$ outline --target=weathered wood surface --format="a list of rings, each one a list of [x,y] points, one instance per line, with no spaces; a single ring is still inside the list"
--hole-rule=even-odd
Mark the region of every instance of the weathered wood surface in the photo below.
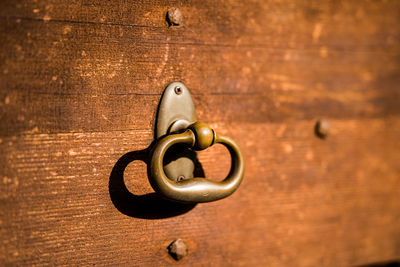
[[[5,265],[142,265],[249,266],[342,266],[400,259],[400,95],[400,3],[396,1],[239,1],[235,2],[195,1],[174,2],[160,1],[49,1],[1,1],[0,6],[0,145],[1,149],[0,222],[0,264]],[[158,199],[131,196],[123,186],[121,175],[123,167],[126,186],[136,196],[152,192],[147,179],[144,153],[123,154],[147,148],[152,141],[155,111],[164,86],[175,80],[184,82],[193,94],[199,117],[221,133],[232,137],[242,148],[246,161],[246,175],[243,183],[235,194],[222,201],[178,209],[167,205],[157,209]],[[218,179],[225,175],[229,167],[227,152],[218,147],[199,155],[207,177]],[[166,246],[177,237],[188,243],[189,255],[177,264],[167,253]],[[185,17],[184,27],[169,28],[165,20],[166,9],[179,6]],[[332,124],[331,135],[325,140],[316,138],[313,131],[315,119],[326,117]]]

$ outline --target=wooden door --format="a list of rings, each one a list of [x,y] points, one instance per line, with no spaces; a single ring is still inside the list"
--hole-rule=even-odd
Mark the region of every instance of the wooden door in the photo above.
[[[352,266],[400,259],[400,1],[307,1],[303,0],[235,1],[176,1],[22,0],[0,2],[0,110],[0,173],[0,263],[7,266],[27,265],[196,266]],[[168,204],[153,193],[147,178],[148,148],[153,140],[154,123],[158,102],[165,86],[174,81],[181,81],[190,89],[200,119],[237,142],[243,151],[246,167],[244,180],[237,192],[224,200],[193,206]],[[220,180],[227,174],[230,162],[228,151],[216,146],[198,154],[206,178]],[[187,245],[188,254],[177,262],[168,252],[168,245],[179,237]],[[170,26],[165,18],[169,8],[178,8],[183,16]],[[322,139],[315,134],[316,121],[330,124],[328,135]]]

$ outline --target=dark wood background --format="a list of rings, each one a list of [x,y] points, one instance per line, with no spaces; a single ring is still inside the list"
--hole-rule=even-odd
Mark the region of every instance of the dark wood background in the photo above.
[[[27,1],[0,1],[0,174],[0,265],[112,265],[265,266],[345,266],[400,259],[400,1],[307,1],[303,0],[237,1],[131,1],[63,0]],[[217,202],[189,207],[166,204],[151,193],[146,171],[146,149],[152,141],[156,109],[163,89],[172,81],[182,81],[191,90],[199,117],[222,134],[232,137],[242,148],[246,162],[246,174],[240,189],[229,198]],[[229,170],[228,152],[217,146],[200,154],[200,161],[207,177],[220,180]],[[166,247],[176,238],[184,239],[189,248],[189,255],[178,263],[168,255]],[[169,27],[165,19],[169,7],[180,7],[185,19],[182,27]],[[331,124],[330,136],[323,140],[314,135],[314,125],[318,118],[326,118]]]

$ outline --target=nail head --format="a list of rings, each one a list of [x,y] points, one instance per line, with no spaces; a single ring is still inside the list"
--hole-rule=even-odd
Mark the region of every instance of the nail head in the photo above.
[[[318,120],[315,126],[315,132],[317,136],[323,139],[324,138],[326,138],[330,131],[331,126],[329,121],[322,119],[320,120]]]
[[[181,87],[177,86],[174,88],[175,93],[178,95],[182,94],[183,91]]]
[[[183,22],[183,17],[182,13],[179,8],[169,8],[167,12],[167,20],[170,26],[178,26],[182,24]]]
[[[168,251],[171,256],[176,260],[178,261],[185,257],[188,253],[188,249],[186,245],[182,239],[179,238],[174,241],[168,246]]]

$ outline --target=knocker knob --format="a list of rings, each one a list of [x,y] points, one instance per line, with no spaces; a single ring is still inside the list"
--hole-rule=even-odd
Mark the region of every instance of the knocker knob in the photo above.
[[[196,150],[203,150],[209,147],[215,143],[216,137],[214,130],[211,128],[205,123],[197,121],[189,126],[188,128],[192,131],[195,136],[195,141],[193,145],[193,149]]]

